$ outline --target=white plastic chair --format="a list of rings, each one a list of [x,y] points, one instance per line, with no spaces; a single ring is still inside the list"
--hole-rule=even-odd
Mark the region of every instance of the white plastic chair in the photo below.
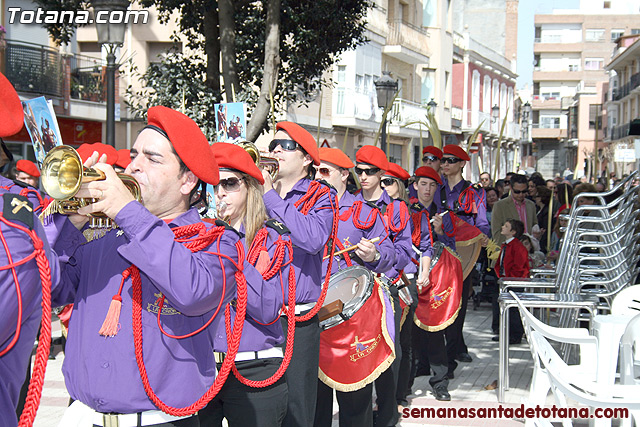
[[[546,338],[536,330],[531,330],[532,346],[548,376],[549,382],[558,407],[568,408],[567,399],[571,399],[579,404],[593,408],[627,408],[631,411],[640,411],[640,385],[623,385],[619,384],[611,385],[604,385],[588,379],[581,375],[576,375],[557,353]]]
[[[621,384],[626,385],[633,385],[640,386],[640,379],[636,377],[636,369],[640,355],[640,313],[630,321],[621,340],[620,349],[620,376]],[[636,420],[640,419],[640,412],[636,411],[632,414]],[[631,426],[630,420],[626,420],[621,424],[624,426]]]
[[[631,315],[640,314],[640,285],[633,285],[625,288],[618,293],[612,301],[611,310],[611,314],[620,315]]]
[[[551,387],[548,375],[543,366],[541,366],[534,342],[531,337],[531,332],[535,331],[545,337],[554,341],[579,345],[579,364],[573,365],[567,365],[567,369],[573,375],[580,376],[589,380],[595,380],[597,371],[597,339],[589,334],[585,328],[558,328],[545,324],[535,317],[522,303],[515,293],[510,291],[518,306],[522,320],[524,330],[530,345],[534,362],[534,366],[529,396],[526,403],[532,407],[536,405],[544,406]],[[525,425],[538,425],[532,420],[526,420]]]

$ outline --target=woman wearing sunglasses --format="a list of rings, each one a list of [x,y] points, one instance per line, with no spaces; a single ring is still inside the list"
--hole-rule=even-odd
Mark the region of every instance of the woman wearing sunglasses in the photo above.
[[[240,375],[249,380],[260,381],[271,378],[283,362],[283,352],[280,346],[284,339],[280,319],[280,309],[283,305],[284,288],[289,285],[290,251],[285,249],[290,240],[286,228],[273,221],[268,221],[262,195],[263,176],[249,154],[239,145],[224,143],[216,143],[211,147],[220,168],[220,182],[215,188],[216,204],[220,217],[225,219],[241,236],[246,249],[246,260],[267,278],[263,282],[247,281],[248,296],[246,318],[244,323],[240,345],[235,361]],[[272,386],[253,388],[244,384],[231,372],[220,392],[199,414],[200,424],[208,426],[221,426],[223,417],[227,419],[230,426],[280,426],[286,413],[288,390],[284,377],[279,378]],[[223,353],[216,353],[217,370],[221,368],[222,356],[227,349],[227,339],[224,322],[220,322],[219,329],[214,336],[214,349]],[[284,258],[278,265],[270,264],[277,261],[276,251],[284,251]],[[272,267],[280,270],[275,275],[267,274]],[[245,265],[245,270],[253,267]]]
[[[360,201],[346,190],[349,171],[355,164],[340,150],[336,148],[319,148],[320,161],[315,178],[325,180],[336,189],[339,201],[340,220],[336,239],[337,251],[356,244],[359,246],[353,251],[345,253],[335,258],[332,267],[332,274],[351,265],[359,264],[374,272],[384,272],[392,266],[395,259],[395,252],[382,218],[378,209]],[[372,405],[373,374],[377,366],[363,373],[369,382],[352,391],[336,391],[339,408],[339,425],[360,426],[371,426],[373,422]],[[314,425],[318,427],[331,426],[333,411],[333,388],[326,384],[333,382],[344,384],[344,380],[323,371],[325,382],[318,380],[318,393]],[[331,341],[321,334],[321,354],[331,353]],[[380,238],[376,244],[369,241],[376,237]],[[329,261],[324,260],[324,269]],[[387,362],[382,360],[379,366]]]
[[[384,174],[389,168],[389,163],[383,151],[378,147],[367,145],[358,150],[356,154],[356,174],[360,182],[362,189],[356,200],[374,203],[383,213],[389,234],[395,248],[396,260],[393,266],[383,274],[383,278],[389,285],[389,290],[395,307],[400,307],[398,288],[402,272],[410,263],[414,253],[412,247],[409,221],[410,217],[407,205],[399,200],[392,200],[381,186],[381,180]],[[375,382],[376,387],[378,410],[376,424],[386,426],[395,425],[399,418],[396,400],[396,392],[401,355],[400,340],[396,338],[395,343],[396,359],[389,369],[383,373]],[[395,330],[400,331],[401,315],[401,310],[395,310],[394,316]]]
[[[389,162],[389,168],[382,177],[381,184],[382,187],[393,200],[401,200],[406,203],[410,202],[405,184],[410,177],[410,175],[400,166],[394,163]]]

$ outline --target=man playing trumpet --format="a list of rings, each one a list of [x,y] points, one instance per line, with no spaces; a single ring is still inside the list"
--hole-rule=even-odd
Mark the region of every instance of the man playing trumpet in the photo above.
[[[197,401],[214,380],[215,363],[211,339],[207,333],[196,333],[217,313],[210,328],[218,329],[226,305],[235,294],[239,257],[239,235],[222,227],[209,228],[201,222],[197,211],[189,205],[200,180],[215,185],[219,179],[218,167],[207,140],[194,121],[183,114],[165,107],[151,107],[148,112],[148,124],[140,133],[131,152],[132,163],[125,169],[140,185],[142,202],[137,202],[110,166],[97,162],[97,152],[84,165],[104,172],[106,179],[83,184],[76,197],[99,199],[68,217],[56,214],[47,229],[62,259],[61,284],[53,296],[56,305],[75,303],[70,323],[63,371],[67,388],[74,403],[66,410],[61,426],[129,425],[198,426],[197,417],[190,415],[174,415],[156,409],[160,406],[186,407]],[[103,237],[87,242],[80,231],[88,220],[87,215],[101,211],[118,224],[119,229],[110,231]],[[248,276],[253,272],[244,268]],[[251,276],[248,280],[262,280]]]

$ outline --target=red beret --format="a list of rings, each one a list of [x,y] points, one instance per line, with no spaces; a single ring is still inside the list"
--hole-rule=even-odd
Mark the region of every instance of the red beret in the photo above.
[[[192,119],[182,113],[164,106],[154,106],[147,111],[148,125],[156,126],[161,129],[166,133],[178,156],[188,168],[192,172],[200,179],[205,182],[213,185],[217,185],[219,181],[219,176],[218,167],[214,156],[207,139],[198,126]]]
[[[448,154],[456,157],[462,160],[469,161],[470,161],[470,157],[468,155],[465,150],[463,150],[460,146],[451,144],[453,145],[445,145],[443,149],[443,154]]]
[[[415,172],[416,179],[417,178],[424,177],[429,178],[437,182],[437,183],[442,185],[442,181],[440,176],[439,175],[433,168],[427,166],[423,166],[418,168]]]
[[[32,162],[28,160],[22,159],[17,161],[16,165],[16,169],[19,171],[26,173],[34,177],[40,177],[41,174],[36,165]]]
[[[315,165],[320,165],[320,159],[317,145],[313,136],[305,129],[299,125],[292,122],[284,121],[276,124],[276,130],[282,130],[288,133],[292,140],[298,143],[311,157]]]
[[[370,145],[365,145],[357,151],[356,156],[356,163],[363,163],[371,165],[381,169],[381,170],[386,171],[389,169],[389,163],[387,158],[384,152],[380,148]]]
[[[105,153],[107,157],[106,163],[112,166],[115,165],[118,158],[118,154],[114,147],[109,145],[98,142],[91,144],[82,144],[77,150],[81,158],[83,163],[95,152],[98,152],[100,158]]]
[[[354,165],[350,158],[340,149],[336,148],[321,147],[319,150],[319,156],[320,160],[326,162],[331,163],[339,167],[348,169],[354,167]]]
[[[0,72],[0,117],[3,117],[0,121],[0,137],[6,137],[14,135],[22,129],[24,122],[24,115],[22,105],[18,95],[13,86],[4,75]]]
[[[423,155],[427,153],[428,153],[435,156],[439,159],[441,159],[443,154],[442,150],[434,146],[428,146],[423,149]]]
[[[406,180],[410,178],[410,177],[409,173],[405,171],[402,167],[397,164],[390,162],[389,163],[389,168],[386,172],[385,175],[391,176],[395,178],[397,178],[401,180]]]
[[[128,149],[121,149],[117,151],[118,157],[117,161],[116,161],[115,165],[120,167],[124,169],[131,163],[130,150]]]
[[[260,170],[256,165],[253,159],[249,153],[239,145],[228,143],[219,142],[212,144],[211,149],[217,162],[219,168],[224,168],[236,170],[240,172],[245,173],[257,179],[260,184],[264,184],[264,179]]]

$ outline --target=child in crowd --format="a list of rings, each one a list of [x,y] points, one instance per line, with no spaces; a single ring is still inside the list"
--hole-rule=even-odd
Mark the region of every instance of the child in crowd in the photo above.
[[[529,254],[527,250],[520,240],[524,233],[524,225],[522,221],[511,219],[506,220],[501,229],[501,233],[506,239],[503,245],[498,259],[495,266],[495,270],[498,277],[512,277],[525,278],[529,277]],[[509,311],[509,344],[520,344],[524,331],[517,308],[511,308]],[[514,289],[516,292],[522,290]]]
[[[533,237],[526,233],[522,235],[520,240],[527,250],[529,255],[529,262],[530,268],[537,268],[542,266],[545,262],[545,257],[544,253],[540,251],[540,246],[538,241]]]

